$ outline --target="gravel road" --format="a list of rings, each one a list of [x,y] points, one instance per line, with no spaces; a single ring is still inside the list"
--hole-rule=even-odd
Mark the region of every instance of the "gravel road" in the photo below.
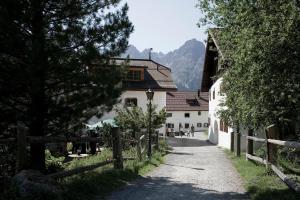
[[[172,153],[168,154],[166,158],[166,162],[157,168],[152,172],[146,176],[142,177],[113,193],[108,199],[111,200],[177,200],[181,199],[192,200],[200,199],[207,200],[223,199],[236,200],[248,199],[241,178],[222,150],[206,141],[206,136],[202,133],[195,133],[195,137],[183,137],[169,138],[168,142],[173,148]]]

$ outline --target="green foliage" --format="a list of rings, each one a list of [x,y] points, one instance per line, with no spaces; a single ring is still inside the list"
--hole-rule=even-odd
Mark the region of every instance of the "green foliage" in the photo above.
[[[167,118],[167,114],[165,110],[166,109],[162,109],[158,112],[156,111],[157,109],[157,105],[151,105],[151,111],[150,108],[150,104],[147,104],[147,108],[146,119],[147,121],[151,120],[149,119],[151,113],[152,126],[154,129],[158,129],[162,127],[163,124],[165,124]]]
[[[162,127],[166,120],[166,113],[165,109],[163,109],[157,112],[157,106],[152,104],[151,113],[149,108],[150,108],[148,103],[147,108],[147,112],[144,113],[141,108],[137,106],[129,107],[124,107],[120,108],[120,107],[116,109],[117,115],[115,118],[117,124],[122,130],[127,131],[131,134],[134,139],[136,135],[136,133],[140,132],[142,128],[146,128],[149,126],[150,116],[151,114],[152,128],[153,129],[158,129]]]
[[[45,151],[45,155],[46,169],[47,173],[53,173],[64,169],[62,162],[63,162],[65,158],[63,157],[57,157],[53,156],[49,150],[47,150]]]
[[[228,108],[220,112],[221,116],[226,118],[230,122],[237,122],[254,127],[264,126],[274,123],[282,127],[293,127],[299,122],[300,104],[300,37],[299,33],[300,23],[300,5],[299,1],[295,0],[288,1],[284,0],[251,0],[247,1],[241,0],[228,1],[222,0],[218,1],[210,0],[199,0],[198,6],[205,15],[200,21],[199,25],[211,24],[221,28],[213,30],[218,33],[219,45],[223,54],[222,58],[229,67],[223,75],[223,80],[224,88],[227,98],[223,104]],[[286,130],[293,134],[294,130]]]
[[[74,200],[97,199],[105,199],[105,197],[113,191],[127,184],[128,182],[133,180],[137,178],[141,175],[144,175],[152,170],[164,161],[163,156],[166,155],[162,152],[154,152],[152,157],[150,161],[146,160],[142,162],[139,162],[135,160],[125,161],[124,164],[124,170],[116,170],[112,169],[112,165],[108,165],[86,173],[79,175],[74,175],[61,181],[64,186],[65,190],[65,198]],[[105,156],[101,154],[77,160],[71,162],[78,163],[70,165],[71,168],[84,165],[89,165],[99,161],[107,159],[107,156],[111,156],[111,151],[105,149]],[[125,156],[131,157],[136,155],[135,148],[132,148],[126,151],[122,154]]]
[[[124,131],[124,130],[130,133],[133,138],[135,138],[136,134],[136,133],[140,132],[142,128],[145,128],[145,115],[140,107],[136,106],[130,107],[123,106],[125,107],[120,107],[116,109],[117,116],[115,117],[116,123],[120,128]]]

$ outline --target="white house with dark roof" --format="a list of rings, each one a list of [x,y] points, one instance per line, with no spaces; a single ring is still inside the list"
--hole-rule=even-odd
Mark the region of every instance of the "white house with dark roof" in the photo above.
[[[175,133],[179,132],[179,127],[182,126],[181,130],[185,132],[191,129],[192,124],[196,131],[203,131],[208,129],[208,92],[167,92],[166,110],[168,116],[166,124],[167,128],[167,132],[175,132]]]
[[[171,71],[168,67],[162,65],[152,60],[142,59],[129,59],[129,71],[126,79],[124,82],[126,89],[123,93],[120,98],[120,104],[127,105],[131,105],[133,104],[140,107],[146,112],[148,100],[147,102],[146,90],[151,89],[154,91],[154,96],[152,102],[153,105],[157,105],[158,110],[165,108],[166,104],[167,92],[177,91],[177,88],[172,78]],[[111,112],[104,114],[100,120],[112,119],[117,115],[113,109]],[[114,58],[115,64],[121,64],[128,59],[119,58]],[[165,126],[158,131],[162,134],[165,132]],[[90,122],[91,125],[94,122]]]

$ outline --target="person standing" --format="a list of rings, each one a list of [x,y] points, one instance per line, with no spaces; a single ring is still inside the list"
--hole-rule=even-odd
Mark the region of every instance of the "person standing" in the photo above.
[[[191,130],[192,137],[194,137],[194,127],[192,123]]]

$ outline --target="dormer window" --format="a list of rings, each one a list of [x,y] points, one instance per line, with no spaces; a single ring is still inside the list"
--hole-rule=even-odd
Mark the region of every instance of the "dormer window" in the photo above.
[[[127,80],[130,81],[139,81],[143,80],[144,76],[143,78],[143,69],[129,69],[128,73],[127,74]]]

